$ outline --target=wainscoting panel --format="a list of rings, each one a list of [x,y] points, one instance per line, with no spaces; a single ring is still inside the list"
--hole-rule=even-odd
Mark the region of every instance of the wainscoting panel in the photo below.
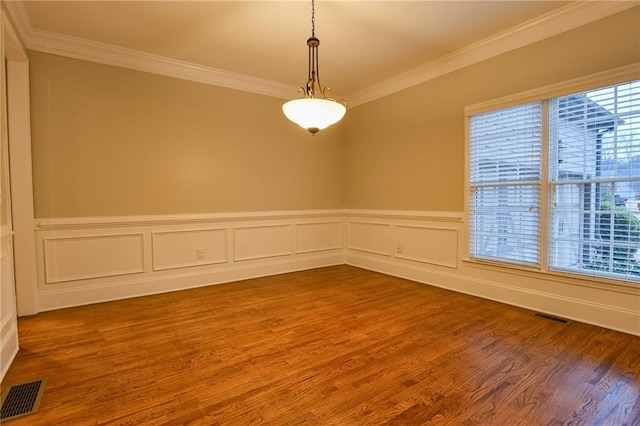
[[[157,271],[171,269],[215,264],[227,262],[227,228],[215,228],[213,229],[196,229],[152,232],[153,270]]]
[[[396,244],[397,250],[396,257],[409,260],[454,268],[456,268],[458,263],[458,231],[454,228],[431,227],[421,226],[396,225]]]
[[[19,350],[18,339],[17,318],[14,282],[13,245],[13,240],[11,235],[7,235],[1,238],[0,275],[0,379],[1,381]]]
[[[376,211],[346,211],[349,228],[349,242],[344,260],[347,264],[401,277],[463,293],[565,318],[592,324],[640,336],[640,288],[604,286],[597,281],[512,267],[477,264],[467,259],[463,214],[452,212],[430,212]],[[389,256],[379,256],[384,247],[393,247],[393,253]],[[384,232],[385,226],[392,230],[391,235]]]
[[[45,282],[48,284],[111,276],[140,273],[144,272],[143,234],[137,233],[135,234],[81,236],[61,238],[49,238],[44,240]]]
[[[191,288],[344,263],[344,247],[342,242],[343,210],[315,210],[309,211],[254,212],[150,216],[35,219],[38,272],[37,297],[41,311]]]
[[[291,243],[292,231],[292,226],[288,224],[278,224],[274,225],[262,225],[242,227],[238,227],[233,230],[234,234],[234,261],[241,261],[291,255],[292,253]]]
[[[391,256],[391,226],[385,223],[352,221],[348,221],[348,248],[354,250],[375,254],[387,256]]]
[[[477,265],[466,259],[465,226],[462,212],[352,210],[319,210],[315,211],[251,212],[218,214],[91,218],[35,219],[38,266],[38,305],[41,311],[203,286],[338,264],[348,264],[534,310],[630,333],[640,336],[640,289],[628,287],[608,287],[596,281],[491,265]],[[3,318],[3,346],[13,326]],[[198,259],[198,249],[204,249],[204,259]],[[3,282],[6,269],[3,262]]]
[[[342,249],[342,223],[339,221],[329,222],[299,223],[296,226],[296,253],[307,253],[330,250]]]

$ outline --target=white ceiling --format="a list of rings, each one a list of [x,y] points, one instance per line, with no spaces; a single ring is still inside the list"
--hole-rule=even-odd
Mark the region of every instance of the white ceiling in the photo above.
[[[31,49],[169,75],[281,97],[296,97],[295,89],[307,82],[307,39],[311,34],[311,1],[8,1],[7,7],[27,47]],[[323,84],[332,87],[334,94],[354,98],[356,103],[361,103],[438,75],[445,71],[484,59],[637,5],[636,1],[559,2],[555,1],[344,1],[318,0],[315,5],[316,35],[320,40],[320,69]]]

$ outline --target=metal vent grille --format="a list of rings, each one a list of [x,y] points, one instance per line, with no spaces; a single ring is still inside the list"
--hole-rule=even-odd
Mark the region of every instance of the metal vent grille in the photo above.
[[[553,321],[564,324],[568,324],[570,321],[566,319],[559,317],[547,314],[541,313],[535,313],[535,316]]]
[[[0,409],[0,420],[8,420],[28,415],[37,412],[43,395],[46,382],[46,378],[42,378],[31,382],[10,386],[3,394]]]

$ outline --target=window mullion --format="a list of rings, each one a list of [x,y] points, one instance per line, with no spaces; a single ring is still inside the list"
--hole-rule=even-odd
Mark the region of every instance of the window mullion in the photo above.
[[[539,251],[540,255],[539,262],[540,268],[544,271],[548,270],[549,260],[549,231],[551,228],[549,224],[550,217],[552,217],[552,213],[550,209],[553,205],[550,198],[554,192],[550,190],[549,167],[549,147],[550,131],[549,121],[550,101],[546,100],[542,103],[541,160],[541,168],[540,195],[539,224],[540,230]]]

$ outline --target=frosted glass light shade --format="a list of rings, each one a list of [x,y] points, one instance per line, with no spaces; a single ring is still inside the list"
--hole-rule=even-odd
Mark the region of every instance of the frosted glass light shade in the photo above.
[[[284,113],[287,118],[313,134],[341,120],[346,112],[346,107],[342,104],[328,99],[306,98],[287,101],[282,107]]]

